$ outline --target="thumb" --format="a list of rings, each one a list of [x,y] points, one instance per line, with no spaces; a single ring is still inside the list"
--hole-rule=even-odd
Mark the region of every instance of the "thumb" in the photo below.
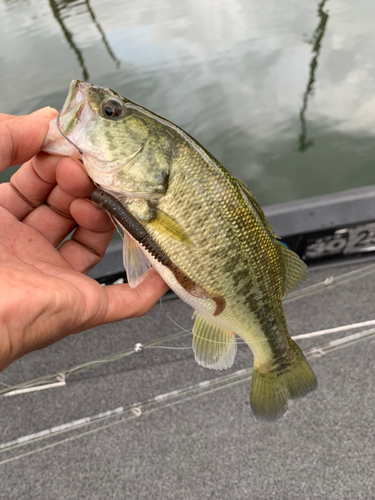
[[[16,116],[0,114],[0,172],[4,170],[8,167],[22,163],[28,160],[38,152],[47,134],[49,126],[49,122],[56,116],[57,112],[55,109],[47,107],[39,110],[29,115],[21,116]]]
[[[128,318],[141,316],[145,314],[154,306],[167,291],[169,287],[162,279],[154,269],[150,269],[148,277],[135,288],[129,288],[129,285],[112,285],[104,287],[107,297],[107,308],[104,319],[101,317],[100,324],[118,321]]]

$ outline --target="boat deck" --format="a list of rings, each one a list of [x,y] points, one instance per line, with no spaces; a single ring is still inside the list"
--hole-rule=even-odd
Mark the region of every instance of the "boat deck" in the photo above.
[[[238,352],[233,369],[217,372],[201,368],[196,364],[191,347],[191,334],[183,331],[192,328],[192,310],[178,299],[164,301],[144,317],[101,327],[67,338],[54,345],[18,360],[0,375],[1,390],[41,376],[40,385],[55,383],[53,388],[0,397],[0,476],[1,480],[0,499],[140,499],[289,499],[372,499],[375,483],[373,472],[375,441],[373,436],[375,371],[372,366],[375,355],[375,323],[324,333],[325,330],[374,320],[375,265],[364,262],[312,269],[301,289],[361,269],[358,273],[337,282],[330,280],[312,293],[298,294],[284,304],[291,335],[314,334],[296,341],[304,350],[317,377],[319,386],[315,392],[292,404],[286,416],[276,423],[256,422],[249,407],[252,359],[250,349],[239,340]],[[120,353],[119,359],[93,365],[92,361]],[[133,352],[136,342],[147,347],[140,353]],[[69,374],[68,370],[85,362],[86,366]],[[45,377],[56,373],[65,373],[65,378]]]

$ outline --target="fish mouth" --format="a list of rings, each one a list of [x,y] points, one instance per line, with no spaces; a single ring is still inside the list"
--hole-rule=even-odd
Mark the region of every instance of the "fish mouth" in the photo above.
[[[70,84],[68,94],[64,103],[62,110],[64,110],[72,104],[79,102],[87,97],[89,89],[91,85],[76,79],[73,79]]]
[[[51,121],[49,131],[42,146],[42,150],[48,153],[63,156],[70,156],[77,159],[81,159],[83,152],[75,143],[77,136],[76,130],[82,127],[77,127],[77,123],[81,122],[87,106],[90,84],[85,83],[78,80],[73,80],[70,85],[68,95],[60,112],[56,118]],[[74,130],[75,132],[71,138],[68,137]]]
[[[62,108],[57,118],[57,125],[60,132],[67,140],[70,140],[66,137],[75,127],[79,119],[86,104],[90,86],[89,84],[76,80],[72,80],[69,89],[68,95]]]
[[[76,105],[80,103],[86,99],[88,95],[89,89],[91,85],[87,83],[83,82],[79,80],[73,79],[70,84],[69,91],[61,111],[62,114],[71,109]]]

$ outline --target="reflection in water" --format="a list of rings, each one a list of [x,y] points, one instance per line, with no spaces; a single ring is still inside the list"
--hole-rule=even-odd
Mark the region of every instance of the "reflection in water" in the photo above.
[[[85,81],[89,80],[89,74],[85,64],[83,56],[80,50],[76,45],[73,38],[72,34],[65,25],[62,17],[60,11],[61,10],[66,7],[69,2],[65,1],[66,2],[60,2],[60,6],[55,0],[49,0],[52,11],[55,18],[59,24],[68,43],[75,53],[77,57],[79,64],[82,69],[83,75],[83,80]]]
[[[75,53],[82,71],[84,81],[89,81],[89,73],[84,61],[83,54],[74,41],[72,33],[68,29],[65,24],[61,14],[61,10],[69,8],[70,4],[76,4],[76,0],[62,0],[58,1],[54,0],[49,0],[50,5],[54,16],[59,24],[68,43]],[[119,68],[120,62],[109,45],[107,38],[104,31],[99,23],[91,6],[90,5],[89,0],[85,0],[84,3],[86,5],[87,11],[100,34],[104,45],[109,55],[116,63],[116,67]]]
[[[361,0],[356,3],[340,0],[331,6],[329,0],[275,2],[271,0],[224,0],[216,3],[211,0],[161,0],[133,2],[125,0],[0,0],[0,110],[15,114],[24,114],[47,105],[60,108],[65,99],[69,81],[74,78],[94,80],[97,84],[114,88],[134,101],[179,124],[203,144],[236,175],[248,182],[262,204],[281,202],[374,183],[375,99],[373,85],[375,78],[375,33],[372,20],[375,16],[375,1]],[[309,44],[301,37],[301,33],[308,33]],[[334,19],[328,18],[334,5]],[[0,183],[7,175],[0,172]],[[121,67],[116,69],[117,59],[121,60]]]
[[[119,68],[120,64],[120,62],[112,50],[108,42],[105,34],[103,30],[97,20],[94,12],[91,7],[89,3],[89,0],[85,0],[85,3],[87,7],[87,9],[94,23],[101,35],[103,43],[105,46],[110,56],[116,63],[116,67]]]
[[[305,114],[308,104],[308,97],[312,94],[315,81],[315,73],[318,63],[318,59],[321,47],[322,39],[324,35],[329,15],[327,12],[323,11],[323,8],[327,0],[322,0],[318,7],[318,13],[320,21],[309,43],[313,45],[312,51],[314,55],[310,63],[309,78],[303,98],[302,107],[300,112],[301,132],[299,136],[299,145],[298,149],[301,153],[305,151],[314,144],[312,140],[307,140],[307,130],[305,118]]]

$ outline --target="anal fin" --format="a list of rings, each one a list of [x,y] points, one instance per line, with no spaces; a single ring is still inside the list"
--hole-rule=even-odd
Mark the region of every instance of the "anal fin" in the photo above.
[[[195,354],[195,358],[198,364],[204,367],[219,370],[230,368],[233,364],[237,348],[235,333],[223,329],[215,325],[198,313],[194,313],[196,317],[193,329],[193,349]]]

